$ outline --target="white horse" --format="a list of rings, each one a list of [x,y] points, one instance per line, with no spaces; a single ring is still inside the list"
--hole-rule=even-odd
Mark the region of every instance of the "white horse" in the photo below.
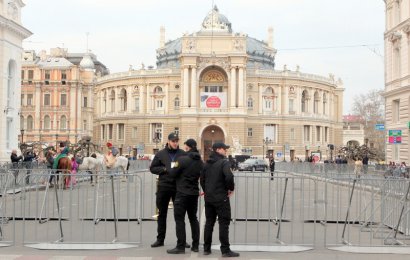
[[[95,175],[96,183],[98,179],[97,176],[99,170],[103,169],[102,162],[102,161],[96,158],[92,157],[84,157],[81,164],[79,164],[79,170],[91,172],[91,183],[93,183],[93,175],[94,177]]]
[[[129,162],[127,158],[123,156],[117,156],[114,165],[111,167],[107,167],[106,163],[105,156],[101,154],[96,154],[97,158],[95,159],[101,163],[103,171],[112,170],[113,170],[118,173],[122,173],[126,174],[128,170]]]

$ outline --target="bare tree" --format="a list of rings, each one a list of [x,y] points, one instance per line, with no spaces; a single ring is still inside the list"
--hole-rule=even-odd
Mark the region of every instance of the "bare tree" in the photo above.
[[[384,112],[385,106],[385,101],[382,95],[382,90],[372,90],[366,94],[361,94],[355,97],[353,104],[352,111],[354,115],[359,116],[360,122],[364,127],[365,139],[365,145],[368,149],[360,149],[365,152],[369,152],[369,157],[372,159],[381,160],[385,160],[385,130],[376,130],[376,124],[384,124],[385,122]]]

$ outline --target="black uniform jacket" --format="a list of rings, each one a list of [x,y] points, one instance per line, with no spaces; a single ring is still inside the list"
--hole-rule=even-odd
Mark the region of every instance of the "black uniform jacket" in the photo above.
[[[197,150],[196,150],[191,150],[186,153],[186,155],[180,156],[177,161],[175,167],[170,170],[170,175],[176,179],[176,188],[178,192],[188,195],[199,195],[199,186],[198,188],[200,175],[203,167],[203,163],[201,157]]]
[[[234,178],[231,170],[231,166],[228,160],[224,156],[214,152],[212,152],[209,159],[207,160],[203,170],[201,173],[201,177],[200,181],[202,188],[205,193],[205,201],[210,202],[220,202],[226,200],[228,197],[228,191],[234,191]]]
[[[158,185],[164,190],[176,190],[176,183],[174,178],[169,175],[171,168],[171,162],[175,162],[180,156],[185,154],[184,150],[178,149],[173,149],[167,145],[167,146],[156,154],[150,166],[150,170],[152,174],[159,175],[159,181]]]

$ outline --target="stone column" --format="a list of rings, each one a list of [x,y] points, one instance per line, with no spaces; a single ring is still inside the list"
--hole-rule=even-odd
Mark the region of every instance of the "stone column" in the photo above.
[[[186,108],[187,106],[188,108],[189,100],[189,69],[188,67],[184,67],[183,72],[183,102],[182,106]]]
[[[262,93],[263,87],[262,85],[258,85],[258,95],[257,99],[258,105],[258,113],[261,114],[263,113],[263,102]]]
[[[147,114],[151,113],[151,104],[150,89],[149,85],[147,85],[146,88],[146,98],[147,102],[146,111]]]
[[[232,67],[231,70],[231,77],[230,94],[230,107],[232,108],[236,108],[236,67]]]
[[[141,111],[137,112],[142,114],[145,113],[144,100],[145,100],[144,97],[144,86],[139,86],[139,110]]]
[[[168,114],[169,108],[169,102],[170,104],[169,100],[170,96],[169,98],[169,86],[167,83],[165,86],[165,91],[164,104],[164,108],[165,114]]]
[[[41,127],[41,123],[43,120],[44,119],[40,118],[41,98],[41,94],[42,96],[41,90],[41,86],[38,84],[36,84],[35,91],[32,102],[33,102],[32,105],[35,104],[35,108],[34,106],[35,111],[35,115],[33,119],[33,128],[39,130],[40,132]]]
[[[244,84],[244,68],[242,67],[239,68],[238,81],[238,106],[242,108],[244,107],[244,91],[245,93]]]
[[[198,100],[197,94],[198,96],[196,76],[197,75],[196,66],[193,66],[191,72],[191,107],[193,108],[197,108],[197,98]]]

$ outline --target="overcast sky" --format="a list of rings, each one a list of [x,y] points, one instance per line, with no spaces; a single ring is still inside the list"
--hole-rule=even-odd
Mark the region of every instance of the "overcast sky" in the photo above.
[[[384,25],[384,1],[378,0],[213,0],[220,12],[228,18],[235,32],[242,32],[261,40],[267,40],[267,30],[270,25],[274,28],[274,46],[278,51],[276,57],[276,70],[282,70],[285,63],[293,71],[299,64],[301,72],[327,76],[331,73],[343,80],[345,89],[344,98],[344,114],[350,113],[353,97],[372,89],[384,89],[383,39]],[[22,19],[25,27],[32,31],[33,35],[23,42],[23,48],[38,51],[55,47],[65,47],[70,52],[84,52],[86,48],[86,33],[89,32],[89,49],[114,73],[128,70],[130,64],[139,69],[142,62],[146,65],[155,65],[156,57],[156,50],[159,46],[159,28],[163,25],[166,30],[166,41],[181,37],[183,33],[199,31],[203,20],[212,7],[212,0],[115,0],[24,0],[25,5]]]

